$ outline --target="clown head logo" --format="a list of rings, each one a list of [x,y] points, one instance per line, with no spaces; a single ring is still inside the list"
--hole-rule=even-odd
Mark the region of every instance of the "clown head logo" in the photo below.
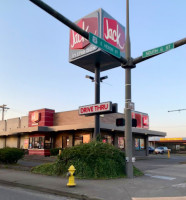
[[[34,123],[38,123],[40,121],[41,117],[41,113],[40,113],[36,111],[32,113],[31,116],[31,121]]]

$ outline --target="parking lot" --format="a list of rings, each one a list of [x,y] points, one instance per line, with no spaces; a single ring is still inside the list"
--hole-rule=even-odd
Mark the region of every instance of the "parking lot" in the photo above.
[[[144,171],[153,169],[157,169],[166,167],[170,167],[172,165],[180,165],[185,163],[186,165],[186,154],[171,154],[169,159],[167,155],[168,154],[162,154],[164,155],[159,154],[157,155],[151,154],[147,157],[149,158],[145,158],[137,159],[136,163],[135,161],[135,166],[141,170]]]

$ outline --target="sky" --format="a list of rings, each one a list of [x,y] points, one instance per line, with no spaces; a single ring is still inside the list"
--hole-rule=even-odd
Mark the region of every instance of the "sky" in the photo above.
[[[80,106],[94,104],[94,83],[84,77],[87,75],[94,76],[94,74],[73,64],[69,63],[69,28],[36,6],[28,0],[0,0],[0,93],[0,105],[5,104],[9,107],[5,114],[5,119],[28,115],[28,111],[44,108],[48,108],[53,109],[57,112],[72,110],[77,110]],[[186,109],[186,44],[156,57],[140,63],[132,71],[132,100],[135,104],[135,110],[149,114],[150,129],[160,131],[167,132],[167,137],[186,137],[186,111],[176,112],[168,112],[169,110]],[[143,51],[171,43],[186,37],[186,0],[130,0],[130,26],[131,54],[133,58],[141,56]],[[61,0],[43,0],[48,4],[73,22],[100,8],[102,8],[124,26],[126,26],[126,0],[96,0],[92,1],[78,0],[71,0],[67,1]],[[109,76],[101,85],[101,102],[111,101],[118,104],[118,111],[124,113],[125,89],[125,70],[120,67],[102,72],[101,76]]]

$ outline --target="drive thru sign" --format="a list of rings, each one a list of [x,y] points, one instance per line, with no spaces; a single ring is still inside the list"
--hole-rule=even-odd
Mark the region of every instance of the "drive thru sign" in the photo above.
[[[84,115],[97,114],[111,112],[112,110],[112,102],[103,102],[105,103],[96,104],[88,105],[79,107],[79,115]]]

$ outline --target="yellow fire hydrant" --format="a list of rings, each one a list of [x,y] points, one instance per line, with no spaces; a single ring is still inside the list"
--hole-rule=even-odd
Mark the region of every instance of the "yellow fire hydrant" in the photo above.
[[[170,150],[168,150],[168,158],[170,158]]]
[[[76,170],[74,166],[72,165],[71,165],[68,170],[69,172],[68,171],[67,175],[69,178],[69,182],[67,184],[68,187],[75,187],[76,186],[75,179],[74,174],[75,176],[75,170]]]

